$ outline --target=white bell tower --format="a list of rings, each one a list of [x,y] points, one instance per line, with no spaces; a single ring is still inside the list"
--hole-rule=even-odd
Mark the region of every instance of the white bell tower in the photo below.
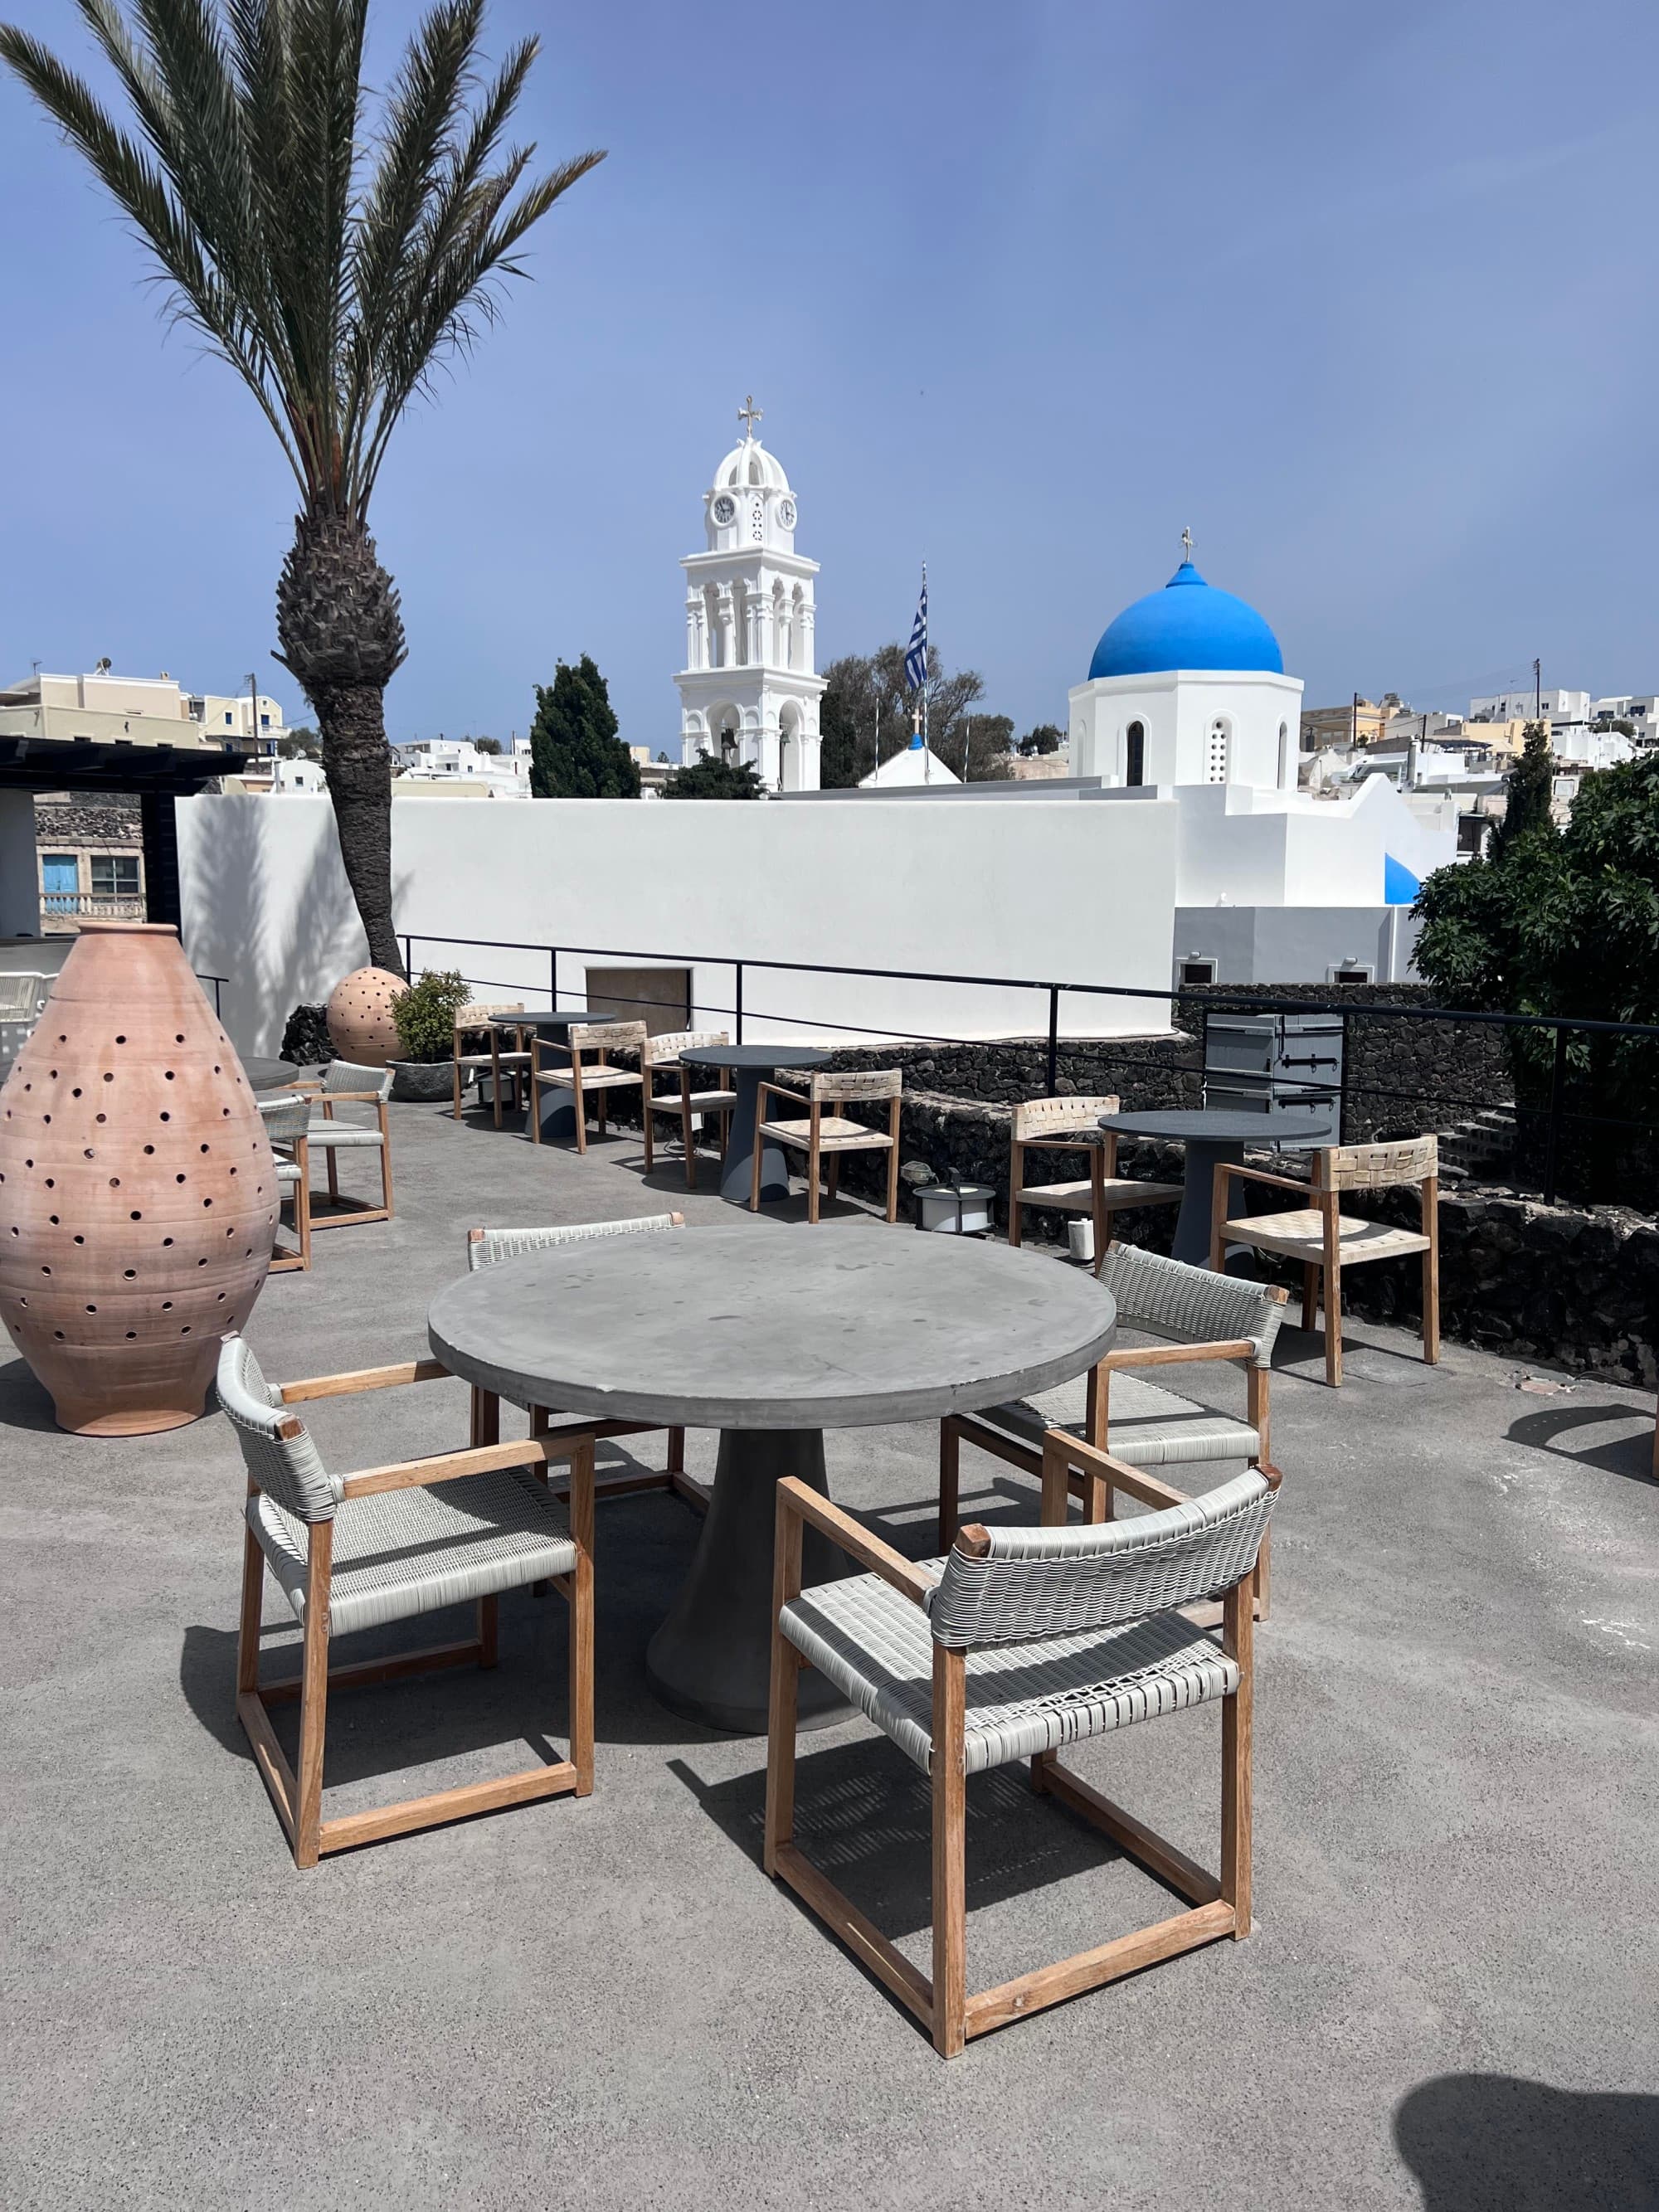
[[[675,678],[681,699],[683,758],[689,763],[703,753],[754,766],[768,791],[819,788],[819,702],[826,681],[815,672],[814,583],[819,565],[794,551],[797,506],[783,468],[756,434],[763,413],[750,397],[738,416],[746,428],[743,440],[720,463],[703,501],[707,550],[685,557],[687,663]]]

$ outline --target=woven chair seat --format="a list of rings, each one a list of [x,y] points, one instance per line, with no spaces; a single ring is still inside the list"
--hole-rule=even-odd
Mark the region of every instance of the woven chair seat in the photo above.
[[[581,1073],[581,1086],[584,1093],[597,1090],[641,1085],[642,1079],[640,1072],[607,1066],[583,1066]],[[539,1070],[539,1079],[544,1085],[574,1089],[574,1076],[571,1068],[561,1068]]]
[[[1325,1217],[1317,1208],[1243,1217],[1221,1224],[1222,1242],[1247,1244],[1276,1255],[1305,1261],[1322,1261]],[[1380,1259],[1419,1254],[1430,1249],[1430,1239],[1419,1233],[1378,1222],[1338,1215],[1340,1262],[1345,1266]]]
[[[334,1149],[361,1148],[379,1148],[384,1140],[378,1127],[364,1127],[336,1120],[319,1118],[313,1122],[307,1134],[311,1146]]]
[[[843,1117],[824,1115],[819,1121],[819,1148],[821,1152],[860,1149],[892,1149],[891,1135]],[[810,1151],[811,1138],[811,1119],[783,1121],[766,1121],[760,1125],[760,1133],[785,1144]]]
[[[1124,1210],[1177,1200],[1183,1196],[1183,1187],[1121,1177],[1106,1177],[1103,1182],[1102,1200],[1106,1211]],[[1093,1186],[1088,1179],[1024,1186],[1012,1194],[1021,1203],[1036,1207],[1047,1206],[1059,1210],[1090,1213],[1093,1206]]]
[[[1109,1393],[1109,1451],[1130,1466],[1150,1470],[1168,1465],[1250,1462],[1260,1451],[1260,1435],[1251,1425],[1146,1381],[1128,1370],[1112,1373]],[[1086,1442],[1086,1378],[1080,1378],[1048,1392],[981,1410],[975,1417],[1030,1444],[1039,1444],[1046,1430],[1055,1427]]]
[[[508,1468],[426,1487],[396,1490],[341,1502],[334,1516],[331,1624],[336,1636],[378,1626],[574,1571],[576,1556],[563,1510],[544,1486],[523,1468]],[[305,1618],[307,1526],[263,1491],[248,1502],[247,1522],[297,1619]]]
[[[1108,1629],[967,1650],[965,1768],[975,1773],[1230,1693],[1238,1686],[1238,1669],[1215,1642],[1176,1613],[1166,1613]],[[863,1575],[811,1588],[783,1608],[780,1623],[787,1638],[925,1772],[931,1766],[933,1638],[927,1613],[877,1576]],[[937,1582],[945,1563],[935,1560],[920,1570]]]

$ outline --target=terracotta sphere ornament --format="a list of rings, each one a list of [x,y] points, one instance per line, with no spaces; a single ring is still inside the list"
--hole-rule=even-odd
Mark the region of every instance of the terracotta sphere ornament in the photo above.
[[[53,1399],[60,1426],[82,1435],[131,1436],[178,1427],[204,1413],[223,1334],[243,1330],[264,1279],[276,1230],[278,1189],[270,1145],[236,1053],[191,969],[172,926],[85,921],[35,1027],[0,1093],[0,1316],[18,1349]]]
[[[393,1003],[409,988],[404,978],[371,966],[348,974],[335,988],[327,1002],[325,1018],[330,1040],[338,1057],[354,1065],[383,1069],[401,1050],[392,1012]]]

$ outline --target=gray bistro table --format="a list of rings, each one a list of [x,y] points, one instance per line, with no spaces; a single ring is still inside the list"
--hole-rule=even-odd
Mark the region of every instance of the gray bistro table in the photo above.
[[[1185,1147],[1183,1191],[1174,1235],[1173,1257],[1196,1267],[1207,1267],[1212,1215],[1214,1170],[1219,1164],[1242,1164],[1247,1144],[1283,1151],[1314,1148],[1335,1141],[1332,1123],[1318,1113],[1270,1110],[1261,1112],[1205,1108],[1116,1114],[1101,1117],[1100,1127],[1125,1136],[1181,1142]]]
[[[775,1486],[787,1474],[827,1493],[823,1430],[935,1420],[1049,1388],[1085,1370],[1108,1350],[1115,1332],[1115,1303],[1091,1278],[1005,1246],[902,1234],[865,1224],[761,1231],[736,1225],[556,1247],[464,1277],[436,1297],[428,1316],[431,1352],[451,1371],[510,1401],[584,1415],[720,1431],[714,1492],[686,1580],[647,1650],[647,1674],[654,1693],[674,1711],[716,1729],[758,1735],[767,1728]],[[846,1571],[843,1556],[808,1529],[803,1569],[809,1585]],[[800,1686],[803,1717],[841,1713],[840,1698],[823,1677],[806,1675]]]
[[[760,1084],[775,1072],[805,1072],[822,1066],[830,1055],[823,1048],[759,1044],[690,1048],[680,1052],[680,1060],[696,1068],[733,1070],[737,1097],[722,1173],[721,1194],[727,1200],[749,1206],[751,1196],[752,1163],[757,1122],[757,1103]],[[779,1201],[789,1197],[788,1161],[782,1147],[769,1141],[765,1146],[762,1165],[761,1195],[763,1201]]]
[[[499,1098],[501,1078],[497,1038],[505,1033],[516,1036],[516,1049],[524,1050],[526,1036],[567,1048],[569,1028],[593,1018],[586,1009],[572,1011],[496,1016],[489,1024],[492,1035],[492,1087]],[[550,1087],[544,1092],[532,1081],[529,1085],[529,1112],[539,1112],[541,1140],[574,1139],[576,1132],[573,1093]]]

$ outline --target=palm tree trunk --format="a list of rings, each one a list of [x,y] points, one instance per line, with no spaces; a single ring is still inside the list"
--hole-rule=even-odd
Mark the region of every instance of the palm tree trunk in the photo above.
[[[315,508],[296,519],[295,535],[277,589],[277,624],[282,661],[302,684],[317,717],[343,864],[374,965],[401,976],[404,969],[392,913],[391,865],[391,763],[384,723],[383,693],[406,652],[397,589],[377,558],[374,542],[358,521]]]

